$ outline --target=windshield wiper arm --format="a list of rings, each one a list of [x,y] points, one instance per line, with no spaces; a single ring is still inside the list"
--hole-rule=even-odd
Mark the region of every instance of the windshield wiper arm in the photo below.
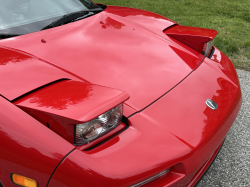
[[[100,12],[104,9],[99,8],[95,8],[95,9],[84,10],[75,12],[68,14],[67,14],[63,16],[57,20],[48,25],[41,30],[43,30],[55,27],[69,23],[75,20],[79,20],[77,19],[80,18],[90,13],[91,12]]]

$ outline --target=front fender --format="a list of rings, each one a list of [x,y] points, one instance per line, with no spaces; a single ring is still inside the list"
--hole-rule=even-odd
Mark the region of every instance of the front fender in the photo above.
[[[14,173],[31,178],[37,181],[39,186],[43,187],[47,185],[48,181],[54,170],[67,153],[74,149],[74,146],[49,129],[20,109],[5,99],[0,96],[0,106],[2,110],[0,112],[0,119],[1,121],[0,132],[0,180],[4,187],[15,187],[16,185],[12,182],[10,177],[12,173]]]

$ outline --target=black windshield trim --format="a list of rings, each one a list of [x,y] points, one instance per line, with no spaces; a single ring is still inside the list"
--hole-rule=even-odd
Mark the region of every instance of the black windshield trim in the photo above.
[[[20,36],[20,34],[1,34],[0,32],[0,39],[4,39],[13,37]]]
[[[80,20],[78,18],[84,17],[81,19],[88,17],[87,14],[89,14],[91,12],[96,12],[98,13],[104,10],[101,8],[97,8],[95,9],[85,10],[79,11],[64,15],[55,21],[50,24],[46,26],[42,29],[40,30],[44,30],[55,27],[66,24],[70,22],[76,21]],[[86,17],[83,16],[87,15],[86,16]]]

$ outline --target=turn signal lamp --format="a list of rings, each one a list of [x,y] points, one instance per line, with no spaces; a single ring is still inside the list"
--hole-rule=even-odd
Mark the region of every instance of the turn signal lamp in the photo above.
[[[12,181],[13,183],[23,187],[38,187],[38,186],[37,182],[33,179],[28,178],[17,174],[12,174]]]
[[[88,143],[96,139],[110,131],[118,126],[121,122],[123,111],[123,105],[121,104],[92,120],[88,122],[81,124],[79,124],[75,125],[75,145],[83,145]]]

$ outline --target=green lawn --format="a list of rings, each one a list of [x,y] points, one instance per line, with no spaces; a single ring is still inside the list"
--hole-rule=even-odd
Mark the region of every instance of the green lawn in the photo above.
[[[250,0],[118,0],[100,0],[97,2],[109,5],[114,5],[130,7],[142,9],[158,13],[167,17],[170,19],[175,21],[182,25],[200,27],[214,29],[218,31],[218,35],[215,39],[215,46],[218,48],[231,58],[236,68],[238,68],[250,71]]]

